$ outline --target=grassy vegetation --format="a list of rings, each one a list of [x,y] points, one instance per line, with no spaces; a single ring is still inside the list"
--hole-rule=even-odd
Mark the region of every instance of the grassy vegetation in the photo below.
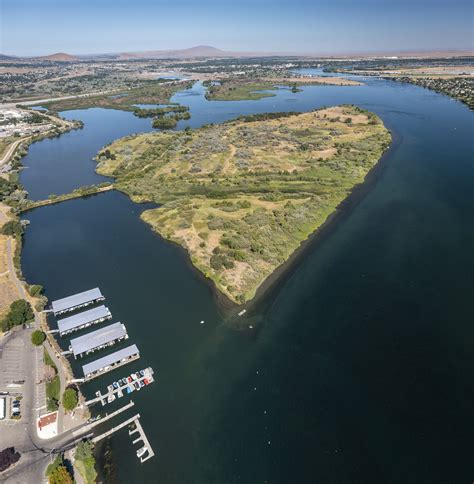
[[[178,91],[191,87],[192,82],[165,82],[156,80],[145,82],[143,86],[114,94],[115,95],[106,94],[53,101],[42,105],[52,111],[62,111],[74,109],[85,109],[95,107],[132,111],[136,110],[135,104],[160,104],[169,103],[170,98]]]
[[[301,242],[317,229],[346,197],[354,186],[363,181],[367,173],[377,162],[391,141],[390,134],[375,115],[353,106],[340,106],[302,114],[288,113],[249,116],[225,124],[177,132],[153,133],[126,137],[116,141],[98,154],[98,173],[116,177],[116,187],[130,195],[136,201],[154,201],[163,204],[160,208],[145,211],[142,216],[160,235],[183,246],[188,252],[194,265],[215,283],[218,288],[232,300],[240,303],[251,299],[262,282],[297,249]]]
[[[44,363],[52,368],[57,371],[57,368],[54,362],[45,348],[44,353]]]
[[[275,94],[268,92],[261,92],[265,90],[276,90],[275,83],[270,81],[260,81],[234,80],[232,81],[221,81],[220,84],[212,84],[208,86],[206,97],[209,100],[217,100],[222,101],[227,100],[231,101],[242,100],[257,100],[262,98],[275,96]]]
[[[251,79],[224,79],[216,83],[212,81],[205,81],[203,84],[207,87],[206,98],[209,100],[230,101],[247,100],[257,100],[262,98],[275,96],[277,94],[267,91],[276,91],[279,87],[284,87],[295,93],[301,92],[300,86],[315,85],[358,85],[361,83],[341,78],[320,77],[308,78],[298,78],[294,77],[290,78],[277,77],[275,78]]]
[[[50,412],[57,410],[59,406],[60,392],[60,380],[58,374],[49,381],[46,384],[47,409]]]
[[[48,352],[45,348],[43,356],[44,364],[52,368],[54,376],[48,379],[46,383],[47,410],[51,412],[57,410],[59,405],[60,395],[60,381],[57,368],[54,362],[51,358]]]

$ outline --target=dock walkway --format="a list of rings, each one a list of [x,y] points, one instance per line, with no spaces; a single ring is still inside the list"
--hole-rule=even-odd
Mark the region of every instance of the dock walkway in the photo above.
[[[85,402],[85,405],[90,406],[95,404],[99,402],[104,406],[108,403],[113,402],[117,397],[120,398],[133,392],[135,389],[134,383],[137,382],[139,383],[147,379],[149,385],[155,381],[153,376],[154,374],[153,368],[149,367],[143,370],[145,375],[124,384],[126,385],[116,387],[115,389],[112,385],[109,385],[107,389],[107,393],[103,394],[100,391],[96,392],[96,398],[91,399]]]

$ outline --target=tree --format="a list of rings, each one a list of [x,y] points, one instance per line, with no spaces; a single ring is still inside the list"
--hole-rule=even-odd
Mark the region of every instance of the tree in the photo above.
[[[19,237],[23,234],[23,228],[20,222],[16,220],[10,220],[4,224],[1,230],[3,235]]]
[[[39,330],[35,330],[32,334],[31,336],[31,340],[32,342],[35,346],[39,346],[42,345],[46,338],[46,336],[44,332]]]
[[[97,473],[95,469],[95,458],[93,454],[93,449],[94,447],[91,441],[82,441],[77,445],[74,457],[76,461],[76,466],[83,478],[86,483],[95,483],[97,478]]]
[[[73,388],[70,387],[65,390],[63,394],[63,401],[62,401],[64,409],[67,411],[73,410],[77,405],[78,403],[78,396],[77,391]]]
[[[75,453],[75,459],[80,460],[85,460],[93,456],[92,452],[93,448],[93,445],[91,441],[85,440],[87,441],[82,441],[77,445]]]
[[[17,462],[20,458],[21,454],[16,451],[14,447],[10,447],[6,448],[0,452],[0,472],[1,472],[5,470],[10,466]]]
[[[73,484],[74,482],[72,477],[67,468],[63,465],[59,465],[50,473],[48,482],[51,484]]]
[[[5,318],[2,322],[2,330],[7,330],[17,325],[23,324],[34,319],[34,315],[33,311],[29,302],[23,299],[19,299],[11,303],[9,311]]]

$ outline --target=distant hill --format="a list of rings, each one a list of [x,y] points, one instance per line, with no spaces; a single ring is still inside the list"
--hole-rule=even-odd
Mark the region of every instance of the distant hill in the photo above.
[[[127,52],[118,54],[120,59],[146,59],[181,58],[220,57],[242,57],[248,55],[253,55],[253,53],[245,52],[226,51],[210,46],[201,45],[185,49],[171,50],[144,51],[142,52]]]
[[[33,58],[37,60],[66,62],[75,61],[79,60],[79,58],[75,56],[65,53],[56,53],[50,55],[44,56],[40,56]]]
[[[5,54],[0,54],[0,61],[4,61],[15,60],[18,58],[14,56],[3,55]]]

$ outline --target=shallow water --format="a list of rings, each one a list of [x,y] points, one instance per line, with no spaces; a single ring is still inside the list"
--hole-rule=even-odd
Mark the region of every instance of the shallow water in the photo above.
[[[136,369],[152,365],[158,381],[133,397],[144,428],[158,456],[141,466],[125,430],[111,438],[118,482],[210,483],[405,482],[469,482],[472,477],[473,328],[472,324],[474,220],[473,115],[465,106],[439,94],[409,85],[371,79],[362,87],[311,86],[296,94],[284,90],[260,101],[206,102],[201,85],[175,95],[172,101],[190,105],[192,119],[179,122],[179,128],[219,122],[247,113],[273,111],[304,111],[325,105],[353,103],[377,113],[397,135],[398,145],[390,152],[380,176],[367,195],[308,254],[264,306],[248,316],[255,330],[235,331],[226,325],[209,288],[190,266],[182,250],[160,239],[137,217],[143,208],[119,193],[112,192],[33,210],[25,215],[31,222],[26,231],[22,262],[24,275],[30,282],[43,284],[50,300],[99,285],[116,320],[125,323],[131,337],[126,344],[136,343],[142,352],[140,361],[84,386],[87,395]],[[58,171],[53,184],[57,194],[94,178],[92,157],[103,144],[127,133],[150,129],[149,122],[126,113],[96,109],[67,113],[68,117],[84,119],[86,129],[32,145],[22,180],[35,199],[45,193],[51,171]],[[73,162],[62,153],[75,153]],[[35,167],[35,177],[25,175]]]

